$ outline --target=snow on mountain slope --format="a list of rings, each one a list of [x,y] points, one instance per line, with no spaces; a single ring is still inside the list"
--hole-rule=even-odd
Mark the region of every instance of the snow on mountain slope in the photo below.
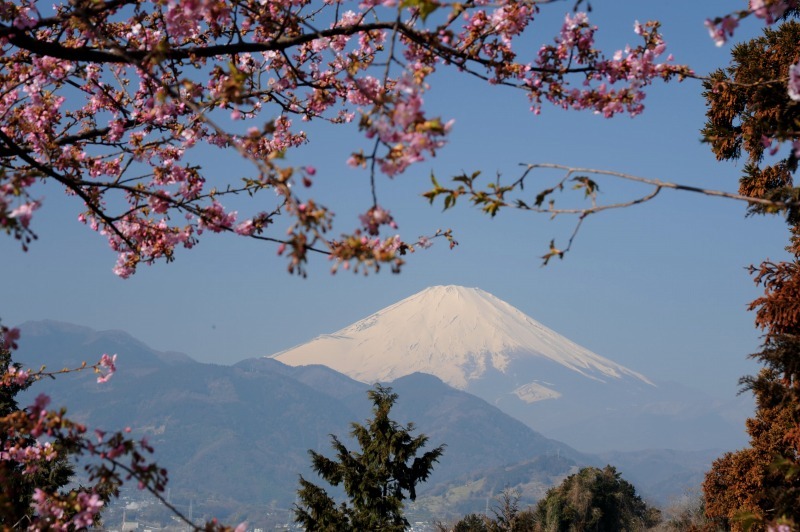
[[[480,289],[455,286],[434,286],[383,309],[333,334],[320,336],[306,343],[272,356],[291,366],[323,364],[362,382],[388,381],[416,372],[433,374],[454,387],[464,389],[493,370],[506,374],[514,362],[524,359],[550,361],[586,377],[600,382],[627,377],[652,385],[646,377],[592,352],[559,335],[505,302]],[[560,397],[560,392],[549,387],[546,381],[523,382],[514,392],[519,398],[527,402]]]
[[[450,385],[477,396],[541,432],[584,451],[627,450],[662,448],[689,450],[732,447],[744,442],[741,422],[733,423],[720,413],[720,405],[702,392],[670,383],[655,384],[645,376],[590,351],[561,336],[510,305],[480,289],[455,286],[433,286],[332,334],[324,336],[272,356],[290,366],[322,364],[365,383],[388,382],[416,372],[432,374]]]

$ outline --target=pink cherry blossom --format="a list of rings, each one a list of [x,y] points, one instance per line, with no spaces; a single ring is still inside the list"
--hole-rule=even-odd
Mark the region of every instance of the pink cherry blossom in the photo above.
[[[800,101],[800,62],[790,65],[789,71],[788,94],[791,99],[795,101]]]
[[[16,218],[23,227],[27,228],[29,225],[34,211],[39,208],[41,202],[35,201],[27,202],[14,209],[9,215],[10,218]]]
[[[766,24],[772,24],[785,13],[785,12],[794,2],[783,0],[750,0],[750,8],[754,15],[765,20]]]
[[[116,371],[116,362],[117,354],[110,356],[107,354],[103,354],[99,363],[98,371],[101,375],[97,377],[97,383],[105,383],[113,376]]]
[[[717,46],[723,46],[729,37],[733,36],[735,30],[738,26],[739,22],[738,18],[732,15],[728,15],[715,21],[706,18],[705,24],[709,31],[709,33]]]
[[[16,342],[20,339],[20,330],[17,328],[8,328],[4,326],[0,326],[0,348],[7,350],[14,350],[17,346]]]
[[[777,525],[771,525],[767,527],[768,532],[792,532],[792,528],[788,525],[784,524],[781,524]]]
[[[7,379],[5,377],[2,382],[4,383],[7,381],[12,384],[19,386],[23,386],[28,383],[30,376],[30,371],[18,369],[17,367],[12,365],[8,369],[6,375]]]
[[[369,235],[378,235],[380,226],[383,225],[387,225],[394,229],[398,227],[390,213],[379,206],[375,206],[367,211],[366,213],[359,216],[362,225]]]
[[[234,230],[237,234],[245,236],[249,236],[255,233],[256,228],[252,220],[247,220],[235,226]]]
[[[78,494],[78,503],[80,511],[76,513],[72,519],[72,522],[76,528],[90,527],[93,523],[96,517],[105,505],[99,495],[95,493],[90,493],[82,492]]]

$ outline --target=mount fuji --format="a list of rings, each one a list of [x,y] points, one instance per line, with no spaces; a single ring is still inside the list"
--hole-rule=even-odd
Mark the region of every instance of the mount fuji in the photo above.
[[[586,378],[602,382],[627,378],[652,386],[651,380],[638,373],[593,353],[549,329],[507,303],[480,289],[455,286],[436,286],[424,290],[388,307],[333,334],[319,336],[312,341],[272,356],[289,365],[323,364],[362,382],[384,382],[416,372],[433,374],[451,386],[464,390],[494,372],[507,374],[518,364],[530,361],[566,368]],[[561,397],[556,385],[536,377],[529,382],[522,382],[514,391],[523,401],[530,402]]]
[[[584,451],[627,450],[667,447],[688,450],[729,447],[744,443],[741,416],[725,416],[725,406],[702,393],[673,383],[657,383],[642,374],[596,354],[562,336],[507,303],[482,290],[457,286],[432,286],[332,334],[321,335],[311,341],[270,356],[290,366],[322,364],[364,383],[386,382],[418,372],[432,374],[453,387],[476,395],[541,432]]]

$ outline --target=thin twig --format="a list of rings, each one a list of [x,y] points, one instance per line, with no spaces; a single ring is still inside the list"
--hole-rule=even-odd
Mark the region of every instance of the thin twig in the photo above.
[[[800,202],[794,201],[781,201],[742,195],[730,192],[687,185],[638,176],[621,172],[589,168],[573,167],[557,164],[546,163],[532,164],[520,163],[526,170],[525,177],[533,169],[553,169],[564,170],[570,173],[585,173],[610,176],[657,187],[657,189],[664,188],[692,192],[714,197],[726,198],[780,209],[787,209],[793,207],[800,207]],[[580,213],[586,210],[565,210],[564,213]],[[642,203],[641,199],[630,204]],[[517,184],[521,181],[517,180]]]

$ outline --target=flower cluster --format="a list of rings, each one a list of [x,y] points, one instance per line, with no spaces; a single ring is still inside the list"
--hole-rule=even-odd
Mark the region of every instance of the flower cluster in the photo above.
[[[800,102],[800,62],[792,65],[789,69],[789,76],[788,87],[787,91],[789,96],[792,100]]]
[[[733,36],[735,30],[739,24],[739,19],[732,15],[728,15],[716,20],[707,19],[704,24],[708,30],[711,37],[717,46],[722,46],[726,43],[728,38]]]
[[[657,61],[666,51],[665,41],[658,32],[659,23],[634,24],[634,31],[644,39],[644,44],[634,48],[629,46],[615,53],[611,59],[602,56],[595,45],[596,26],[591,25],[585,13],[566,16],[560,34],[553,45],[546,45],[541,48],[535,65],[524,77],[529,88],[533,111],[539,114],[543,98],[565,109],[589,109],[606,117],[626,112],[633,116],[643,112],[644,88],[655,79],[683,78],[694,74],[688,67],[670,64],[671,56],[664,62]],[[582,88],[570,88],[564,72],[572,64],[586,72]]]
[[[11,366],[2,377],[2,381],[0,381],[0,385],[5,386],[9,386],[14,385],[18,387],[22,387],[29,383],[30,375],[30,371],[21,369],[15,366]]]
[[[371,208],[364,214],[359,217],[363,227],[369,235],[377,236],[381,233],[379,229],[381,225],[387,225],[393,229],[397,229],[397,225],[390,213],[379,206],[375,206]]]
[[[95,370],[95,371],[101,375],[97,377],[97,383],[105,383],[113,376],[116,371],[116,362],[117,354],[110,356],[107,354],[103,354]]]
[[[35,473],[39,468],[39,462],[44,461],[51,461],[56,457],[56,453],[52,443],[48,442],[43,443],[36,441],[31,444],[27,444],[16,442],[6,445],[0,452],[0,461],[12,461],[25,465],[24,473],[30,475]]]
[[[767,24],[774,24],[779,18],[783,16],[788,9],[797,5],[796,0],[750,0],[750,10],[756,17],[764,19]]]
[[[36,488],[34,495],[34,508],[38,517],[30,527],[29,531],[44,527],[50,530],[66,532],[70,530],[83,529],[92,526],[98,518],[104,502],[97,493],[82,491],[74,491],[65,497],[55,496],[40,489]]]
[[[397,273],[405,262],[403,257],[407,252],[414,251],[412,247],[402,241],[398,235],[384,239],[376,238],[370,238],[357,229],[352,235],[345,235],[337,244],[329,257],[334,263],[331,269],[332,273],[337,272],[340,267],[345,270],[351,269],[355,272],[361,271],[366,275],[370,270],[379,271],[381,264],[389,264],[392,272]]]
[[[11,328],[1,325],[0,326],[0,350],[9,351],[16,349],[17,345],[16,343],[20,336],[20,332],[18,328]]]
[[[773,24],[783,16],[790,9],[798,7],[798,0],[749,0],[749,9],[740,11],[712,19],[706,19],[705,25],[708,30],[711,37],[717,46],[723,46],[729,38],[733,36],[734,32],[739,25],[739,21],[744,18],[753,15],[764,20],[767,25]]]
[[[792,530],[790,526],[785,524],[780,524],[776,525],[769,525],[767,528],[767,532],[792,532]]]

